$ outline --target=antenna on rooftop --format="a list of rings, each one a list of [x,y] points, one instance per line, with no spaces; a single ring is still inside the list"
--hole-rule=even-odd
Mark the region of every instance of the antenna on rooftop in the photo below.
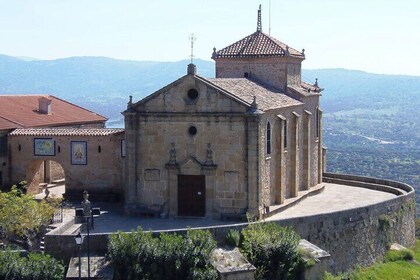
[[[189,39],[191,43],[191,55],[190,53],[191,64],[193,63],[194,53],[194,42],[196,41],[196,37],[193,32],[192,34],[191,32],[191,36],[190,34]]]
[[[271,36],[271,0],[269,0],[269,36]]]
[[[261,15],[261,5],[260,3],[258,12],[257,27],[257,31],[261,31],[260,32],[262,31]]]

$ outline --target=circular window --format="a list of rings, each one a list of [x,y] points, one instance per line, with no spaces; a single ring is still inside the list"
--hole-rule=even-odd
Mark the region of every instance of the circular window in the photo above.
[[[187,94],[188,98],[192,100],[194,100],[198,98],[198,91],[195,89],[190,89]]]
[[[195,126],[191,126],[188,131],[190,135],[194,136],[195,135],[197,134],[197,128]]]

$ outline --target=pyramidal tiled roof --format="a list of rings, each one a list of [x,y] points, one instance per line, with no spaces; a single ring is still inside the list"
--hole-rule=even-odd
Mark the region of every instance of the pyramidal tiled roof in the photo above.
[[[304,59],[304,54],[290,47],[276,39],[266,34],[261,31],[257,30],[257,31],[246,37],[218,51],[214,50],[212,57],[213,59],[222,58],[232,58],[255,57],[289,56],[298,57]]]

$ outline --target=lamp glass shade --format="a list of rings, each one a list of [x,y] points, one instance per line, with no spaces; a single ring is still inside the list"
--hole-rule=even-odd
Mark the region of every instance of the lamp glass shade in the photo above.
[[[79,231],[78,235],[77,235],[74,237],[77,245],[81,245],[83,243],[84,235],[83,237]]]

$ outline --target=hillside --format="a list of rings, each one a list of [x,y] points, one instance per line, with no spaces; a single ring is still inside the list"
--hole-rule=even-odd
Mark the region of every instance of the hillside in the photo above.
[[[420,119],[417,111],[420,106],[420,76],[381,75],[352,70],[338,69],[322,69],[320,70],[303,70],[303,80],[313,83],[318,77],[320,86],[324,88],[322,100],[322,107],[324,111],[324,144],[328,149],[327,167],[329,171],[380,177],[404,181],[420,188]],[[133,95],[134,102],[138,100],[185,74],[188,61],[166,62],[117,60],[104,57],[74,57],[49,61],[17,58],[0,55],[0,94],[49,93],[86,107],[110,118],[109,126],[123,126],[121,113],[125,109],[129,95]],[[194,60],[199,74],[206,77],[214,77],[214,63],[210,61]]]

